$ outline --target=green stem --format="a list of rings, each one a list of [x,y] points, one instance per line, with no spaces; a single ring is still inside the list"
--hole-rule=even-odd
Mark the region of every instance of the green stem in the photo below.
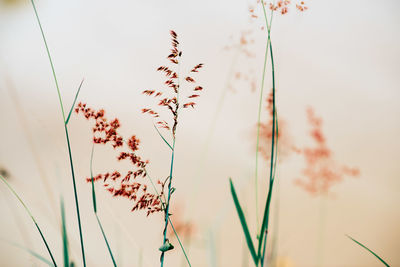
[[[92,195],[92,199],[94,212],[99,226],[106,244],[107,248],[114,266],[115,267],[117,267],[116,261],[115,260],[110,246],[104,230],[103,228],[100,220],[97,213],[97,205],[95,189],[94,183],[93,170],[93,163],[94,147],[94,143],[92,146],[90,162],[90,173],[91,177]]]
[[[77,217],[79,229],[80,239],[82,258],[84,267],[86,267],[85,253],[84,248],[83,238],[81,222],[80,216],[80,212],[78,198],[76,186],[76,183],[74,171],[72,156],[71,148],[69,138],[68,130],[66,125],[64,124],[65,131],[68,148],[70,165],[72,177],[73,187],[74,191],[74,195],[76,207]]]
[[[353,241],[360,246],[365,249],[377,258],[380,262],[384,264],[385,266],[390,267],[390,265],[386,262],[374,252],[367,247],[350,236],[349,235],[345,235]]]
[[[70,262],[69,257],[69,252],[68,241],[66,225],[66,218],[65,213],[64,200],[62,196],[61,196],[60,200],[60,204],[62,223],[62,235],[63,247],[64,265],[65,267],[69,267]]]
[[[276,132],[275,132],[277,121],[276,114],[275,91],[275,72],[273,54],[272,46],[272,42],[270,42],[270,50],[272,70],[272,74],[273,96],[273,112],[272,135],[271,157],[270,166],[270,171],[269,188],[267,200],[265,208],[263,224],[260,230],[260,240],[258,253],[262,252],[261,251],[261,244],[268,241],[266,236],[265,241],[263,241],[263,236],[264,232],[267,237],[268,231],[269,217],[270,208],[270,204],[272,196],[273,185],[275,177],[274,176],[275,173],[274,168],[275,164],[274,159],[275,152],[274,154],[276,144],[275,143],[275,138]],[[262,254],[263,259],[265,255],[265,249]],[[261,262],[261,266],[263,266],[263,262]]]
[[[29,215],[34,223],[45,245],[48,252],[55,267],[57,267],[57,265],[54,258],[52,253],[44,236],[40,228],[32,214],[28,208],[16,192],[1,174],[0,177],[0,178],[7,186],[14,195],[23,206],[25,210]]]
[[[263,9],[267,32],[268,32],[268,36],[264,59],[263,72],[260,93],[258,110],[257,129],[256,152],[255,176],[255,187],[256,209],[256,217],[257,229],[259,229],[259,215],[258,192],[258,161],[259,149],[259,145],[260,137],[259,139],[260,132],[261,114],[262,108],[262,104],[264,88],[265,77],[267,65],[268,51],[270,44],[271,40],[270,39],[270,32],[272,24],[273,13],[272,11],[270,21],[268,24],[268,20],[265,8],[264,1],[262,0],[261,2]],[[257,233],[257,237],[260,243],[260,241],[259,237],[260,233]]]
[[[268,37],[265,54],[264,61],[262,80],[261,85],[259,101],[258,113],[257,126],[257,134],[256,147],[256,151],[255,178],[255,186],[256,208],[256,214],[257,230],[259,227],[259,215],[258,194],[258,161],[259,149],[260,131],[261,117],[262,105],[264,86],[266,67],[267,65],[268,51],[270,40]],[[257,235],[259,234],[258,232]]]
[[[69,158],[72,176],[73,185],[74,191],[74,195],[76,207],[77,215],[79,230],[81,247],[82,257],[84,267],[86,267],[85,252],[84,250],[83,239],[81,223],[78,199],[76,187],[75,177],[73,165],[71,148],[69,138],[68,131],[66,123],[66,119],[62,100],[54,65],[52,59],[47,42],[40,20],[38,14],[34,1],[35,0],[30,0],[33,7],[35,14],[41,33],[45,46],[49,61],[51,66],[52,72],[56,87],[59,101],[62,114],[68,148]]]
[[[269,50],[271,58],[272,78],[272,83],[273,111],[272,109],[273,115],[272,128],[271,153],[270,170],[269,187],[267,199],[265,207],[262,225],[260,231],[258,242],[258,251],[257,253],[258,257],[261,261],[261,266],[265,265],[264,264],[265,251],[267,240],[268,229],[269,219],[270,206],[274,181],[274,177],[275,173],[274,168],[276,163],[274,162],[275,148],[276,144],[275,143],[275,129],[277,126],[276,110],[275,91],[275,69],[274,65],[273,52],[271,38],[271,31],[272,17],[273,13],[272,12],[270,22],[268,25],[268,20],[263,0],[261,2],[263,9],[264,16],[268,33]]]
[[[117,265],[111,250],[111,248],[108,241],[105,233],[100,220],[97,213],[95,213],[97,221],[102,233],[104,239],[106,243],[107,247],[108,250],[113,263],[114,267],[117,267]]]
[[[171,157],[170,171],[168,189],[168,194],[165,212],[165,224],[163,234],[163,244],[165,244],[167,239],[167,230],[169,219],[169,212],[171,193],[172,175],[173,173],[175,145],[175,136],[173,140],[173,141]],[[161,260],[161,267],[163,267],[164,263],[164,256],[165,252],[163,251],[161,255],[160,262]]]
[[[181,242],[179,237],[176,231],[170,218],[169,216],[168,218],[169,222],[171,226],[173,229],[175,235],[178,241],[184,255],[189,266],[191,266],[191,264],[189,260],[186,252],[182,243]],[[164,202],[160,195],[155,186],[151,178],[148,174],[147,169],[146,171],[146,175],[149,179],[153,188],[153,189],[158,197],[160,201],[163,208],[165,209],[166,205],[166,201],[164,197]]]
[[[50,53],[46,38],[40,21],[34,0],[31,0],[31,1],[35,14],[41,33],[45,46],[49,61],[51,66],[52,72],[57,90],[59,102],[60,103],[64,124],[66,120],[65,117],[65,116],[63,104],[61,95],[58,83],[58,80],[57,80],[54,66]]]
[[[183,246],[179,237],[174,227],[170,218],[169,216],[168,219],[173,230],[181,247],[187,262],[190,267],[191,267],[191,265],[187,255],[184,249],[183,250]]]

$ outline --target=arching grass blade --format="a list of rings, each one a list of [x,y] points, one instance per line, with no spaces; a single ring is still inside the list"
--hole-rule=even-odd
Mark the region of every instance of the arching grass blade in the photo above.
[[[232,180],[233,179],[229,179],[231,192],[236,209],[241,223],[246,240],[249,250],[252,256],[254,262],[257,267],[258,263],[258,257],[255,251],[254,245],[251,237],[248,228],[244,213],[243,212],[238,199]]]
[[[346,235],[347,237],[368,251],[373,255],[386,266],[388,267],[391,266],[387,263],[380,257],[374,252],[364,245],[353,238],[351,236],[347,235]]]

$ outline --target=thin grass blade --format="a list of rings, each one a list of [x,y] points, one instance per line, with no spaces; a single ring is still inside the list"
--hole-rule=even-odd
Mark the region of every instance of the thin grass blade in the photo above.
[[[0,175],[0,179],[5,183],[10,190],[23,206],[24,208],[31,218],[40,234],[43,241],[50,256],[55,267],[57,267],[57,265],[54,258],[52,253],[44,236],[41,230],[32,214],[28,208],[16,192],[6,180],[2,175]]]
[[[374,252],[364,245],[353,238],[351,236],[347,235],[346,235],[347,237],[368,251],[373,255],[386,266],[389,267],[391,266],[387,263],[380,257]]]
[[[96,212],[96,217],[97,221],[102,233],[104,239],[106,243],[107,247],[108,250],[113,263],[114,267],[117,267],[117,265],[112,252],[111,249],[111,248],[108,241],[105,233],[99,218]]]
[[[189,260],[185,250],[177,233],[174,226],[173,225],[171,220],[169,216],[168,219],[173,230],[176,237],[183,252],[186,260],[189,266],[191,267],[191,264]]]
[[[56,87],[62,114],[65,132],[68,150],[72,178],[74,193],[75,202],[79,231],[81,247],[83,266],[86,267],[86,262],[84,246],[82,226],[81,223],[79,205],[74,170],[72,156],[71,146],[70,144],[68,130],[66,122],[65,112],[62,99],[60,90],[54,66],[50,52],[47,42],[40,20],[36,7],[34,0],[31,0],[31,2],[42,37],[46,50],[51,67],[52,72]],[[37,227],[40,233],[41,232],[38,226]]]
[[[238,199],[232,180],[233,179],[229,179],[231,192],[236,209],[241,223],[246,240],[249,250],[252,256],[254,262],[257,267],[258,263],[258,257],[255,251],[255,248],[251,237],[248,228],[244,213],[243,212]]]
[[[94,182],[93,169],[92,165],[93,163],[94,145],[94,143],[92,146],[90,162],[90,173],[91,177],[92,193],[92,198],[94,213],[97,213],[97,207],[96,196]]]
[[[93,167],[93,163],[94,147],[94,143],[92,146],[90,164],[91,183],[92,187],[92,196],[94,212],[99,226],[106,244],[107,248],[113,263],[114,267],[117,267],[117,265],[110,246],[104,230],[103,228],[100,220],[97,213],[97,206],[95,188],[94,184]]]
[[[161,138],[162,138],[164,142],[168,145],[171,150],[173,150],[172,146],[168,143],[168,142],[163,136],[155,125],[153,125],[156,130]]]
[[[48,265],[49,266],[54,267],[54,264],[48,260],[46,258],[31,250],[30,249],[16,243],[5,240],[3,240],[7,243],[22,250],[23,250],[31,255],[42,262]]]
[[[77,99],[83,83],[84,81],[84,80],[83,78],[79,86],[77,91],[72,105],[66,120],[65,123],[67,125],[69,121],[70,118],[75,106],[76,102]]]
[[[66,226],[66,219],[65,214],[64,201],[62,197],[61,198],[60,202],[61,208],[62,228],[62,232],[63,250],[64,266],[67,267],[70,265],[69,260],[69,253],[68,242]]]

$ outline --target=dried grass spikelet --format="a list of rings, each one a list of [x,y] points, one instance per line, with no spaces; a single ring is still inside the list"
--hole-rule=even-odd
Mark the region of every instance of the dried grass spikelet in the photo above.
[[[161,66],[157,68],[157,71],[162,72],[166,78],[164,85],[168,87],[168,89],[163,91],[159,90],[144,90],[142,93],[148,96],[151,96],[158,99],[158,106],[166,108],[172,116],[172,118],[164,119],[160,118],[160,114],[152,108],[143,108],[142,113],[150,114],[156,121],[156,127],[171,131],[173,137],[175,138],[176,129],[178,122],[178,112],[180,107],[185,108],[192,107],[193,109],[197,102],[193,101],[199,97],[203,87],[199,86],[193,76],[203,67],[202,63],[196,65],[190,70],[188,75],[180,77],[179,68],[180,61],[182,56],[182,52],[179,48],[178,36],[175,31],[170,31],[172,46],[170,53],[167,57],[171,64]],[[181,82],[186,82],[191,85],[195,85],[189,92],[182,91],[181,86]],[[188,93],[187,97],[183,94]],[[179,103],[184,102],[182,105]]]
[[[117,132],[120,127],[120,121],[116,118],[110,121],[105,116],[105,111],[101,109],[97,111],[90,108],[85,104],[79,103],[75,109],[76,113],[83,114],[86,119],[95,121],[95,125],[92,129],[93,133],[93,144],[111,144],[115,150],[120,149],[119,153],[117,157],[118,161],[126,160],[130,162],[132,169],[127,172],[123,175],[118,171],[109,172],[97,175],[93,177],[94,182],[101,181],[106,190],[111,193],[114,197],[120,197],[127,198],[135,203],[131,211],[142,210],[146,210],[147,216],[151,214],[162,210],[160,201],[158,196],[148,192],[147,187],[143,180],[147,175],[146,168],[148,161],[143,159],[137,154],[139,149],[140,140],[133,134],[127,141]],[[92,178],[87,178],[87,182],[91,182]]]

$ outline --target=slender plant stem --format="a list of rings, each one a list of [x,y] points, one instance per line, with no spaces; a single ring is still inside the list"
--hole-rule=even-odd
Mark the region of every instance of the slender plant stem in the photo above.
[[[264,60],[263,72],[261,85],[259,101],[258,113],[257,126],[257,131],[256,150],[256,154],[255,175],[255,187],[256,209],[256,215],[257,229],[259,229],[259,215],[258,194],[258,160],[259,150],[260,132],[261,116],[262,104],[264,87],[265,75],[267,63],[268,53],[269,43],[270,39],[268,38]],[[258,232],[257,235],[259,234]]]
[[[190,267],[191,267],[191,265],[187,255],[184,249],[183,250],[183,246],[179,237],[177,234],[177,233],[171,221],[170,217],[168,217],[168,219],[174,232],[181,247],[187,262]]]
[[[170,173],[169,178],[168,190],[168,194],[165,211],[165,224],[163,232],[163,247],[166,243],[167,239],[167,234],[169,219],[170,197],[171,199],[171,190],[173,175],[174,158],[175,154],[176,131],[176,130],[178,122],[179,106],[180,79],[181,74],[180,71],[180,60],[178,60],[178,75],[176,97],[176,107],[175,112],[174,125],[172,131],[173,141],[171,155]],[[161,267],[163,267],[164,263],[165,251],[162,251],[160,259]]]
[[[264,217],[267,220],[263,224],[265,223],[265,228],[260,230],[262,234],[264,229],[265,229],[265,233],[266,237],[264,242],[267,243],[268,226],[269,222],[270,203],[271,201],[274,181],[275,177],[274,176],[275,173],[274,168],[275,164],[274,160],[276,161],[275,156],[274,158],[275,152],[275,146],[278,144],[275,141],[276,130],[277,124],[276,110],[275,81],[275,70],[274,63],[272,46],[272,42],[270,42],[270,47],[271,63],[272,69],[273,103],[273,112],[272,135],[271,157],[270,166],[269,190],[267,200],[266,207],[265,211],[266,213]],[[262,259],[264,259],[265,255],[265,250],[264,248]],[[263,266],[263,260],[260,265]],[[262,241],[261,237],[259,241]]]
[[[256,151],[255,177],[255,187],[256,209],[256,219],[257,229],[259,229],[259,214],[258,193],[258,160],[259,150],[260,132],[261,116],[264,87],[266,71],[267,66],[268,52],[271,40],[270,39],[270,33],[272,24],[273,12],[272,10],[270,21],[269,23],[264,3],[263,0],[261,2],[263,10],[268,37],[265,52],[263,68],[263,72],[260,91],[259,104],[258,108],[257,127]],[[259,238],[260,232],[257,233],[257,238]]]
[[[81,248],[83,265],[86,267],[85,253],[84,248],[82,230],[79,207],[76,185],[74,170],[72,156],[71,148],[70,144],[68,131],[64,109],[61,95],[57,78],[53,62],[50,53],[46,38],[39,18],[37,10],[35,5],[34,0],[30,0],[33,7],[35,14],[41,33],[45,46],[49,61],[51,66],[52,72],[56,87],[59,101],[62,114],[68,148],[69,158],[71,170],[73,185],[74,191],[74,195],[76,207],[77,217],[79,229]]]
[[[189,266],[191,266],[190,260],[189,260],[186,252],[182,243],[181,242],[179,237],[173,225],[172,221],[169,216],[168,219],[171,226],[173,229],[175,235],[178,241],[183,253],[184,253],[185,258]],[[166,201],[164,197],[164,201],[161,197],[153,182],[151,178],[148,174],[147,169],[146,171],[146,177],[148,177],[150,181],[153,188],[153,189],[157,195],[161,203],[163,208],[165,209],[166,205]]]
[[[77,191],[76,186],[76,182],[75,177],[73,164],[72,155],[69,138],[67,126],[64,124],[65,131],[68,148],[70,165],[72,177],[73,187],[74,191],[74,195],[76,207],[77,217],[79,229],[82,258],[83,263],[84,267],[86,267],[86,263],[84,247],[82,229],[80,215],[79,205]]]
[[[172,178],[174,162],[175,148],[175,136],[173,139],[172,151],[171,154],[171,158],[170,171],[168,189],[168,194],[165,211],[165,224],[163,234],[163,244],[165,244],[167,239],[167,231],[169,219],[169,211],[171,194],[171,190]],[[164,263],[164,256],[165,252],[163,250],[161,256],[160,260],[161,262],[161,267],[163,267]]]
[[[111,250],[111,248],[108,241],[105,233],[100,220],[97,213],[95,213],[96,218],[99,226],[101,230],[103,237],[106,243],[107,247],[108,250],[113,263],[114,267],[117,267],[117,265]]]
[[[34,223],[45,245],[48,252],[55,267],[57,267],[57,265],[54,258],[52,253],[44,236],[40,228],[32,214],[28,208],[23,201],[16,192],[1,174],[0,177],[2,181],[3,181],[14,195],[23,206],[26,211],[29,215]]]
[[[93,163],[94,147],[94,143],[92,146],[90,162],[90,172],[91,178],[92,192],[92,196],[93,208],[98,224],[104,239],[109,253],[114,266],[115,267],[117,267],[117,265],[110,246],[104,230],[102,226],[101,222],[98,216],[97,209],[97,205],[95,189],[94,183],[93,170]]]
[[[258,247],[258,256],[262,267],[264,264],[265,252],[267,243],[267,239],[269,219],[270,206],[272,195],[274,182],[274,178],[275,172],[274,167],[276,167],[276,158],[274,162],[275,148],[278,142],[275,142],[275,137],[276,133],[275,130],[277,126],[276,106],[275,93],[275,68],[274,64],[272,44],[270,36],[271,35],[272,13],[271,16],[271,21],[268,25],[268,20],[263,0],[261,3],[263,8],[264,16],[268,33],[269,49],[271,58],[272,78],[272,93],[273,111],[272,109],[273,116],[272,127],[271,154],[270,169],[269,186],[267,200],[266,202],[262,225],[260,229],[260,233]]]

